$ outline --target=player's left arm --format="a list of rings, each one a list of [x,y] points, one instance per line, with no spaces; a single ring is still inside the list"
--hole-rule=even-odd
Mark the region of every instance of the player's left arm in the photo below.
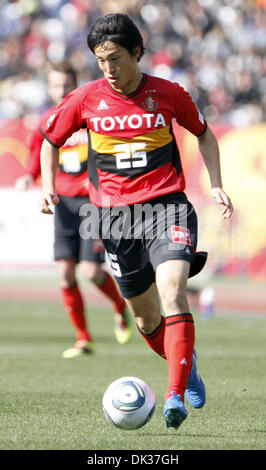
[[[225,219],[229,219],[233,212],[233,206],[231,200],[222,187],[222,181],[220,163],[220,156],[218,144],[216,138],[213,133],[207,125],[205,132],[201,135],[198,138],[199,147],[209,174],[211,185],[211,193],[213,197],[217,202],[223,206],[222,217]]]

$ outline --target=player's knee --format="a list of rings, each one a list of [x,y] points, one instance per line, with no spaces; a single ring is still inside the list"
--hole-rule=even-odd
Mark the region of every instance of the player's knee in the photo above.
[[[82,274],[86,280],[94,283],[99,286],[102,282],[105,275],[100,265],[96,263],[92,262],[83,262],[81,263],[80,264],[80,269]]]
[[[72,282],[70,282],[66,280],[61,280],[59,285],[60,285],[61,290],[62,289],[70,289],[76,286],[77,284],[76,280]]]
[[[135,315],[134,317],[138,328],[146,334],[151,334],[157,328],[160,323],[161,319],[161,315],[155,316],[157,315],[152,314],[150,315],[141,316]]]
[[[167,289],[165,289],[161,296],[162,303],[164,311],[169,314],[171,314],[171,312],[176,313],[176,311],[178,311],[182,312],[187,311],[188,308],[186,292],[185,290],[181,288],[177,288],[169,286]]]
[[[129,301],[129,307],[133,315],[137,325],[144,333],[149,334],[155,330],[159,324],[161,320],[161,310],[159,302],[155,298],[150,302],[135,302]]]
[[[76,277],[76,267],[75,262],[72,262],[72,260],[62,260],[57,263],[60,278],[59,282],[61,289],[70,289],[70,288],[75,286],[77,282]]]

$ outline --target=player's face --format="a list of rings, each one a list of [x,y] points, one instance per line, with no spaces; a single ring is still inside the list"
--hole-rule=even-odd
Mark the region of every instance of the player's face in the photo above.
[[[110,41],[106,41],[103,45],[96,46],[94,51],[97,59],[100,70],[102,71],[105,77],[112,88],[117,91],[124,94],[128,94],[134,91],[138,86],[142,76],[142,74],[139,70],[137,64],[137,59],[139,51],[138,46],[136,49],[136,55],[131,55],[126,48],[120,46]]]
[[[49,95],[56,106],[60,104],[67,94],[73,90],[76,86],[72,76],[69,74],[57,71],[51,71],[48,75],[47,89]]]

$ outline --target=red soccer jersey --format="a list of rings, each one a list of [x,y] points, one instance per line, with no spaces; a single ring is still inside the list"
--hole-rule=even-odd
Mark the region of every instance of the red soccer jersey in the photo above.
[[[42,128],[43,135],[56,147],[61,147],[72,133],[83,127],[87,127],[89,132],[89,157],[88,161],[89,181],[89,193],[91,201],[98,206],[119,206],[140,203],[170,193],[184,191],[185,183],[179,152],[172,132],[172,120],[176,119],[178,123],[196,136],[203,134],[207,123],[186,91],[176,83],[144,74],[137,91],[125,96],[113,90],[104,78],[85,85],[71,92],[54,112]]]
[[[69,138],[60,149],[59,156],[59,166],[57,174],[56,185],[57,195],[68,196],[84,196],[88,195],[87,167],[88,151],[88,137],[85,129],[81,129]],[[31,174],[35,180],[41,174],[40,157],[41,146],[44,138],[40,131],[40,126],[46,123],[47,119],[53,114],[55,108],[51,108],[42,115],[40,119],[40,123],[33,133],[30,142],[30,158],[27,165],[27,172]]]

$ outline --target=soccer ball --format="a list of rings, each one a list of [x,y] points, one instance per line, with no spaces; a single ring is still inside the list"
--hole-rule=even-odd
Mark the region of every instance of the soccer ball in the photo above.
[[[140,428],[148,422],[154,413],[156,401],[154,393],[150,386],[141,379],[134,377],[123,377],[116,380],[110,384],[104,394],[102,403],[104,412],[107,419],[117,427],[122,429],[129,430]]]

